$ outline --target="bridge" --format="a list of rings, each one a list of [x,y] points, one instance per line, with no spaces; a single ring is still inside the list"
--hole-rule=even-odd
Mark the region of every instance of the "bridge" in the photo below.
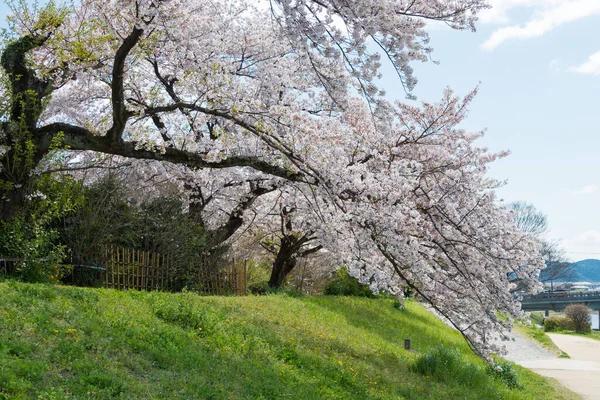
[[[542,293],[535,295],[524,295],[522,301],[522,309],[525,311],[544,311],[546,310],[561,311],[567,306],[571,304],[583,304],[594,310],[600,310],[600,292],[586,292],[576,293],[555,292],[551,293]]]

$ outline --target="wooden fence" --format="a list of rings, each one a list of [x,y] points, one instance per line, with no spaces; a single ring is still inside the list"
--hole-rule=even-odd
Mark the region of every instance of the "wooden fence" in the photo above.
[[[105,255],[105,271],[103,271],[105,287],[119,289],[152,290],[164,290],[171,291],[180,289],[181,285],[175,273],[176,268],[171,257],[152,252],[113,246],[106,246],[104,251]],[[246,295],[247,289],[246,262],[239,263],[232,261],[228,266],[215,271],[199,268],[194,273],[193,279],[197,290],[203,293],[221,295],[227,294]]]
[[[78,286],[88,286],[112,288],[122,290],[129,289],[149,291],[153,290],[176,291],[181,290],[185,285],[178,273],[172,257],[149,251],[107,245],[103,249],[104,266],[94,266],[77,264],[73,266],[70,279],[71,283]],[[227,266],[214,271],[210,269],[200,267],[195,269],[194,276],[189,277],[193,282],[196,290],[205,294],[224,295],[228,294],[247,295],[247,277],[246,262],[237,262],[233,259]],[[16,264],[21,260],[17,258],[0,258],[0,276],[10,276],[14,274]],[[66,284],[69,279],[63,280]]]
[[[173,269],[171,259],[167,256],[152,252],[113,246],[104,247],[105,269],[104,275],[105,287],[119,289],[152,290],[173,290],[172,277],[170,273]]]

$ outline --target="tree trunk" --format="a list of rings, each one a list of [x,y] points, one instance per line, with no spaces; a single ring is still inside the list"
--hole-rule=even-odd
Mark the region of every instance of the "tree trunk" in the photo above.
[[[289,259],[278,263],[277,261],[273,264],[273,268],[270,280],[269,281],[269,286],[273,288],[280,288],[284,282],[287,276],[294,268],[296,264],[295,256]]]
[[[270,279],[268,285],[273,288],[280,288],[288,274],[293,270],[296,265],[296,258],[295,254],[297,250],[297,239],[292,236],[285,236],[281,241],[280,247],[274,263]]]

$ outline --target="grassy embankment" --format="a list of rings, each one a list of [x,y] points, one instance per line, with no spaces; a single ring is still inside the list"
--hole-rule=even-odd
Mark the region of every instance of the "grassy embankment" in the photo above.
[[[408,303],[404,311],[395,310],[392,300],[333,297],[313,297],[297,298],[281,295],[254,297],[202,297],[189,293],[178,294],[133,292],[0,282],[0,398],[79,399],[89,398],[252,399],[510,399],[568,399],[576,397],[556,383],[515,366],[522,389],[512,389],[485,373],[485,364],[472,354],[462,338],[415,303]],[[458,367],[433,377],[410,371],[419,355],[440,345],[457,350]],[[401,343],[405,337],[411,337],[415,352],[404,351]]]

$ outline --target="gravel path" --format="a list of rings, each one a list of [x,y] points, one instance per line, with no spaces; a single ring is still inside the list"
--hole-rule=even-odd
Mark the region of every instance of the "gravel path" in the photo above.
[[[505,358],[544,376],[555,378],[562,384],[574,392],[580,394],[585,399],[600,399],[600,341],[570,335],[550,334],[548,335],[560,349],[569,354],[572,358],[559,358],[534,341],[513,332],[514,341],[505,342],[509,354]]]
[[[506,347],[508,354],[503,357],[518,364],[522,362],[537,360],[546,360],[559,359],[554,354],[544,348],[537,342],[514,332],[510,334],[514,339],[503,343]]]

